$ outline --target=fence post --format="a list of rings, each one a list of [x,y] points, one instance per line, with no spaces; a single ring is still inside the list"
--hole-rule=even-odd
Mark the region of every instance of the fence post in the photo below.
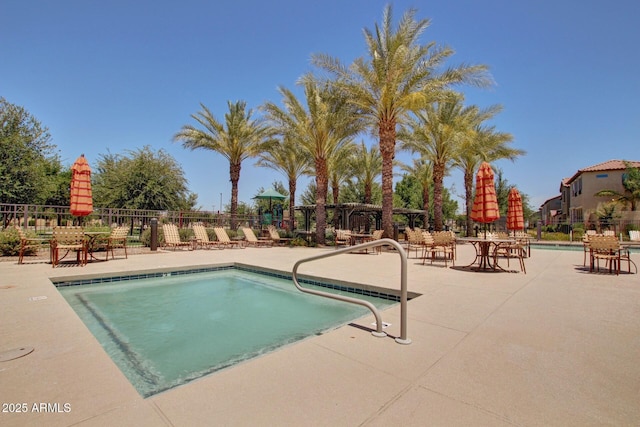
[[[150,250],[153,251],[157,251],[158,241],[158,219],[156,218],[151,218],[150,223],[151,232],[150,241]]]

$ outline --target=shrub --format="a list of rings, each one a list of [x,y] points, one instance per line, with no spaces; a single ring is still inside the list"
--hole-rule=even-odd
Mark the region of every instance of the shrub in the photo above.
[[[298,237],[291,239],[289,243],[290,246],[299,247],[304,247],[308,246],[308,242],[304,238]]]
[[[19,252],[21,241],[18,231],[10,228],[0,232],[0,253],[4,256],[17,256]]]

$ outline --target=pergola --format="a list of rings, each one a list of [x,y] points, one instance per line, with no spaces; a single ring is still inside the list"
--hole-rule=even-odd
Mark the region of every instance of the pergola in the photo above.
[[[338,216],[339,228],[347,230],[352,229],[356,217],[366,217],[373,218],[376,229],[380,229],[382,220],[382,206],[370,204],[354,203],[344,203],[336,205],[330,204],[325,205],[327,211],[333,210],[334,216]],[[394,208],[392,213],[406,216],[410,227],[415,227],[415,222],[416,218],[426,215],[426,211],[422,210],[401,208]],[[308,232],[311,226],[311,219],[315,213],[316,205],[303,205],[294,207],[294,209],[303,213],[304,219],[304,230]]]

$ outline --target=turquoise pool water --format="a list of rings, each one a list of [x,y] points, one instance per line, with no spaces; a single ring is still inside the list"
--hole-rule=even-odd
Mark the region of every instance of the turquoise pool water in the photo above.
[[[203,273],[171,275],[150,278],[83,285],[58,287],[59,291],[78,314],[114,361],[142,396],[147,397],[240,362],[260,355],[282,346],[345,324],[370,312],[366,308],[302,293],[296,290],[291,280],[235,269],[228,269]],[[395,303],[391,300],[358,295],[382,309]],[[323,289],[327,291],[344,293],[344,291]]]

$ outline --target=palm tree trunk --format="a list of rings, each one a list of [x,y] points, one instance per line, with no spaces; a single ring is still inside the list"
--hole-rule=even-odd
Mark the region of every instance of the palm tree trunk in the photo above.
[[[289,230],[295,230],[295,214],[294,210],[295,206],[295,199],[296,185],[297,185],[295,177],[289,179],[289,219],[290,217],[289,224]]]
[[[471,214],[473,205],[473,171],[469,171],[465,170],[464,177],[465,196],[466,210],[466,220],[467,236],[471,236],[472,232],[473,222],[471,218]]]
[[[339,184],[336,180],[332,182],[332,190],[333,202],[334,206],[337,206],[339,202],[338,203],[339,197]],[[338,221],[339,219],[337,214],[337,210],[334,207],[333,213],[334,213],[333,217],[334,227],[336,230],[340,226]]]
[[[235,230],[237,226],[237,218],[238,196],[238,184],[240,176],[241,164],[239,163],[230,163],[230,179],[232,184],[231,205],[231,229]]]
[[[443,227],[443,191],[444,165],[436,161],[433,166],[434,195],[434,227],[435,231],[442,231]]]
[[[371,180],[366,179],[364,183],[364,203],[367,204],[371,204],[372,194],[372,184]],[[364,223],[365,229],[368,233],[370,231],[371,223],[371,217],[369,213],[366,213]]]
[[[395,120],[391,120],[381,121],[379,126],[380,144],[380,148],[382,160],[382,227],[384,231],[384,237],[393,238],[393,160],[395,156],[396,133],[395,124]]]
[[[429,207],[430,203],[429,196],[429,186],[427,183],[423,183],[423,210],[425,210],[423,225],[424,229],[428,229],[429,223]]]
[[[316,195],[316,243],[320,245],[325,245],[326,215],[326,199],[328,188],[328,178],[326,160],[324,159],[318,159],[316,162],[316,184],[317,188]]]

